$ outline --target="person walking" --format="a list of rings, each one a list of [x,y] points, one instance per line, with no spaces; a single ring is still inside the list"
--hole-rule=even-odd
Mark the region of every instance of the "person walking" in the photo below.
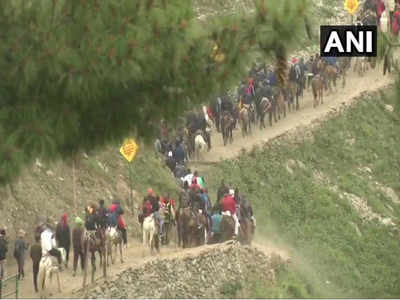
[[[38,292],[37,280],[39,269],[40,261],[42,257],[42,250],[40,240],[40,236],[35,238],[35,243],[31,246],[30,251],[30,256],[32,260],[33,268],[33,280],[35,291],[36,292]]]
[[[8,250],[8,241],[6,237],[6,233],[5,229],[1,229],[0,232],[0,280],[2,280],[5,276],[5,271],[6,257]]]
[[[73,255],[73,274],[74,278],[76,275],[76,271],[78,263],[79,258],[80,262],[82,271],[84,270],[85,263],[84,258],[85,251],[84,246],[84,232],[83,221],[80,217],[76,217],[75,219],[75,223],[76,225],[73,230],[72,235]]]
[[[28,248],[29,245],[24,241],[25,231],[21,229],[20,229],[18,233],[18,236],[16,242],[15,240],[14,254],[14,258],[16,259],[18,267],[18,280],[22,280],[24,277],[24,271],[25,253]]]

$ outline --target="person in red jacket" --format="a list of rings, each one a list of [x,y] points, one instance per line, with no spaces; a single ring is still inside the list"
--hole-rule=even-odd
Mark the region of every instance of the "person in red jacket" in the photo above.
[[[225,194],[221,201],[221,205],[222,215],[225,215],[232,216],[235,222],[235,236],[237,236],[238,235],[239,227],[240,226],[236,212],[236,203],[232,193],[228,193],[230,194]]]
[[[118,228],[120,231],[121,232],[123,241],[125,246],[127,247],[127,237],[126,224],[124,220],[122,213],[120,216],[119,214],[118,224]]]

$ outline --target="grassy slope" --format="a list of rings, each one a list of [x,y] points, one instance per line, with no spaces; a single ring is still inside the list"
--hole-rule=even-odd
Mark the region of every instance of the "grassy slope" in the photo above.
[[[400,242],[397,228],[391,228],[380,224],[376,221],[363,221],[346,198],[341,199],[338,193],[345,192],[354,194],[365,200],[374,212],[391,217],[397,224],[400,216],[400,207],[371,184],[376,181],[392,189],[400,196],[400,154],[398,150],[400,146],[400,112],[395,97],[391,99],[369,100],[365,99],[342,115],[326,122],[315,131],[314,138],[297,144],[287,142],[244,155],[238,161],[226,161],[207,172],[206,176],[214,191],[221,177],[238,187],[252,202],[256,208],[259,236],[263,238],[274,239],[286,245],[294,255],[294,262],[288,270],[280,273],[279,287],[274,289],[266,287],[261,283],[255,285],[250,297],[366,297],[371,298],[400,297],[400,261],[398,257]],[[330,191],[327,183],[316,180],[312,174],[317,170],[330,180],[331,185],[338,186],[339,192]],[[289,159],[298,160],[305,164],[305,168],[293,167],[293,175],[285,168]],[[368,166],[372,170],[371,178],[357,168]],[[395,110],[391,113],[385,110],[384,102],[392,104]],[[360,229],[361,236],[356,232],[355,225]]]

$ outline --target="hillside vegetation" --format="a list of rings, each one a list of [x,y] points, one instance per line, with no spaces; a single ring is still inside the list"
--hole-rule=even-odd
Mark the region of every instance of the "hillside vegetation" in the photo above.
[[[394,96],[382,98],[377,94],[361,99],[356,106],[348,109],[341,115],[325,122],[312,133],[296,139],[279,139],[270,145],[243,155],[238,160],[222,162],[208,171],[206,177],[214,191],[222,178],[237,187],[253,202],[258,220],[258,238],[272,240],[288,248],[293,256],[293,265],[280,273],[280,286],[274,290],[258,285],[256,280],[249,279],[248,285],[255,284],[251,297],[328,297],[332,298],[345,297],[391,298],[400,296],[400,262],[398,258],[400,247],[399,231],[400,203],[400,184],[398,180],[400,175],[400,135],[400,116],[398,100]],[[395,108],[392,113],[386,103]]]
[[[99,199],[103,199],[109,204],[113,199],[118,198],[126,209],[130,210],[129,175],[128,163],[119,152],[120,145],[113,145],[100,152],[79,155],[76,160],[75,173],[76,200],[74,200],[73,175],[72,162],[62,162],[46,165],[38,160],[31,168],[26,169],[24,173],[15,184],[9,185],[5,188],[0,190],[0,227],[6,226],[11,240],[20,227],[28,232],[28,239],[33,238],[32,226],[48,218],[53,221],[58,221],[62,213],[67,212],[71,218],[77,214],[83,217],[83,210],[86,204],[93,202],[97,203]],[[170,171],[160,158],[156,157],[152,149],[141,146],[135,161],[131,164],[132,170],[131,174],[135,212],[134,218],[127,216],[129,231],[134,233],[139,230],[137,221],[137,209],[143,198],[144,194],[150,186],[158,193],[164,194],[170,192],[173,196],[177,195],[177,187],[176,182]]]

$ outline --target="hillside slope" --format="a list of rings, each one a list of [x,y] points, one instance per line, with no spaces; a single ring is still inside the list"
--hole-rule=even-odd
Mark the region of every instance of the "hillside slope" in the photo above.
[[[357,103],[338,116],[325,122],[313,130],[300,130],[269,142],[266,146],[242,155],[237,159],[224,161],[204,171],[210,185],[214,191],[221,178],[239,188],[250,200],[256,208],[259,234],[263,239],[273,240],[289,249],[294,263],[292,269],[280,279],[281,288],[274,294],[260,286],[252,297],[282,297],[377,298],[398,298],[400,294],[400,263],[397,257],[400,249],[399,229],[400,207],[400,186],[398,180],[400,176],[400,136],[400,115],[398,98],[392,95],[382,98],[376,93],[371,96],[360,96]]]
[[[109,147],[100,153],[83,154],[78,157],[75,166],[75,196],[74,198],[73,172],[74,174],[72,163],[59,162],[51,165],[46,165],[37,160],[34,165],[26,170],[16,183],[0,190],[0,227],[6,227],[11,241],[20,228],[24,229],[28,234],[27,238],[30,242],[33,237],[32,226],[48,218],[53,222],[58,222],[64,212],[68,213],[71,218],[77,215],[83,216],[83,208],[92,201],[96,203],[102,198],[108,203],[117,198],[121,201],[122,205],[130,212],[129,173],[128,164],[119,151],[119,145]],[[169,192],[175,196],[177,192],[176,182],[171,172],[164,164],[160,158],[156,157],[152,150],[141,147],[136,159],[132,164],[132,183],[135,212],[135,218],[128,222],[130,232],[138,232],[136,219],[137,215],[137,210],[145,192],[150,187],[154,188],[157,193],[161,192],[163,195]]]

